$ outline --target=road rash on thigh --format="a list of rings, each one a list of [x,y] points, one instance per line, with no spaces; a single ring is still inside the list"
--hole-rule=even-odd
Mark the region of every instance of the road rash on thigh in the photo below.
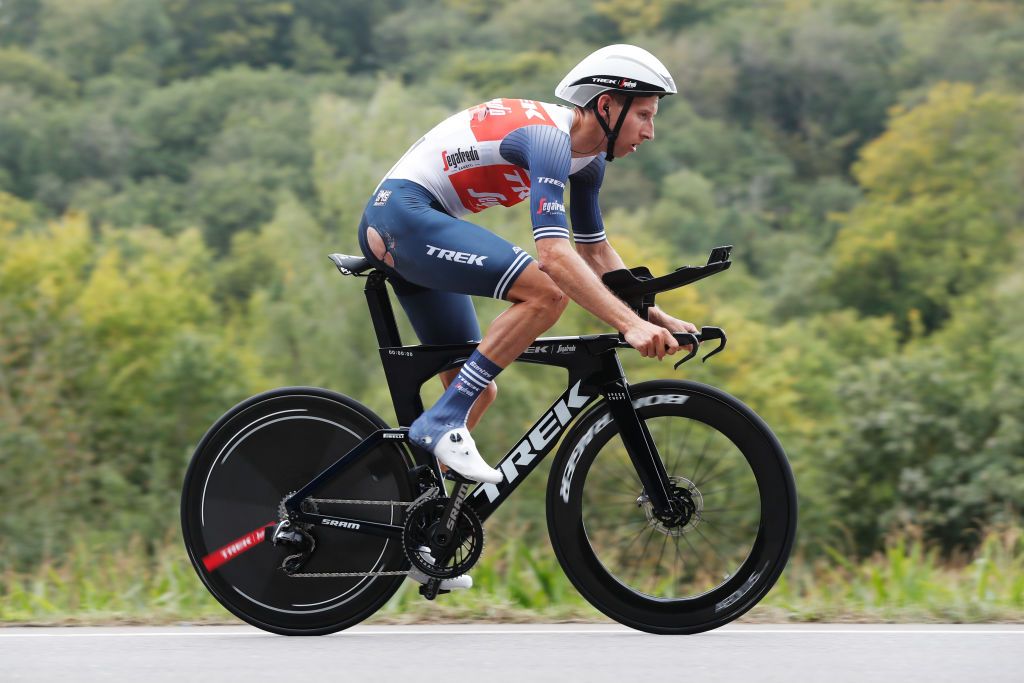
[[[368,244],[373,254],[377,258],[389,267],[395,268],[394,259],[390,251],[394,246],[394,239],[389,235],[386,243],[384,238],[373,226],[369,226],[366,231]]]

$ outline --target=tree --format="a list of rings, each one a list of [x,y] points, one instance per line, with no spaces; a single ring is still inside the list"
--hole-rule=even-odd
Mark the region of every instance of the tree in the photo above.
[[[836,240],[834,275],[829,285],[842,302],[870,315],[892,314],[899,329],[909,335],[914,320],[919,320],[925,332],[933,331],[948,318],[950,301],[990,280],[996,267],[1014,253],[1007,248],[1024,205],[1019,190],[1024,135],[1020,97],[995,92],[978,93],[968,84],[943,84],[931,89],[925,102],[912,109],[893,109],[889,131],[867,146],[854,170],[868,197],[850,213]]]
[[[241,4],[230,0],[161,0],[181,49],[180,58],[167,68],[169,78],[180,78],[206,74],[216,69],[242,64],[257,67],[286,63],[288,36],[295,10],[293,3],[285,0],[250,0]]]
[[[997,524],[1018,522],[1024,511],[1024,429],[1020,417],[1024,412],[1024,357],[1019,340],[1024,332],[1024,318],[1019,303],[1024,284],[1018,274],[1006,274],[995,287],[969,294],[950,302],[952,317],[942,330],[908,345],[902,355],[892,354],[839,371],[838,398],[841,404],[831,446],[825,451],[829,486],[834,493],[838,521],[852,531],[861,552],[867,553],[879,548],[884,533],[910,526],[919,528],[950,553],[977,545],[983,531]]]
[[[118,543],[131,533],[156,540],[167,530],[166,510],[175,508],[187,451],[219,413],[252,390],[253,376],[247,354],[222,333],[223,322],[213,308],[210,258],[196,230],[168,238],[150,229],[118,230],[106,228],[95,238],[84,216],[69,216],[36,229],[24,223],[26,212],[5,199],[5,215],[22,215],[12,232],[0,218],[4,248],[0,255],[0,418],[0,527],[14,558],[37,561],[43,552],[59,552],[74,534],[86,534],[94,542],[106,535]],[[51,525],[30,538],[20,532],[41,512],[73,520],[67,525]]]
[[[80,81],[113,72],[154,81],[158,78],[160,69],[176,56],[178,45],[171,33],[171,24],[158,0],[77,0],[71,3],[54,0],[44,0],[44,9],[41,15],[38,39],[34,47],[60,66],[71,77]]]
[[[29,45],[34,41],[38,29],[39,17],[42,7],[42,0],[4,0],[0,5],[0,45]]]
[[[24,88],[39,96],[61,99],[71,99],[76,93],[76,85],[62,72],[32,54],[20,49],[0,49],[0,84]]]

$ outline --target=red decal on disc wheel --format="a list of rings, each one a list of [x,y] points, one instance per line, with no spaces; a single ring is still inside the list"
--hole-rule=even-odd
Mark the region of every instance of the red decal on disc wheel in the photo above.
[[[276,521],[261,527],[241,537],[204,557],[202,561],[207,571],[212,571],[243,553],[262,543],[265,539],[267,529],[276,525]]]

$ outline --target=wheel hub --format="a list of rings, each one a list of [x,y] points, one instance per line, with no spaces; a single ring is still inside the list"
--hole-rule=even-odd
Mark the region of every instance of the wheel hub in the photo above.
[[[683,477],[671,476],[669,480],[670,486],[669,490],[670,502],[669,509],[660,513],[655,511],[653,505],[644,491],[637,499],[637,505],[643,509],[649,525],[664,534],[672,536],[681,536],[695,529],[700,524],[703,507],[703,497],[693,482]]]

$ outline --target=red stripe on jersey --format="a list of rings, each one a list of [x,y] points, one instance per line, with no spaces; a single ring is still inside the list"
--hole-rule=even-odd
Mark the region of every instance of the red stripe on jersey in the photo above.
[[[556,125],[545,112],[542,105],[537,101],[517,99],[494,99],[470,109],[470,128],[478,142],[501,140],[511,132],[526,125]]]
[[[464,207],[474,213],[499,204],[506,206],[511,206],[520,202],[530,196],[530,180],[526,170],[514,165],[502,164],[471,168],[449,175],[448,179],[451,183]]]

